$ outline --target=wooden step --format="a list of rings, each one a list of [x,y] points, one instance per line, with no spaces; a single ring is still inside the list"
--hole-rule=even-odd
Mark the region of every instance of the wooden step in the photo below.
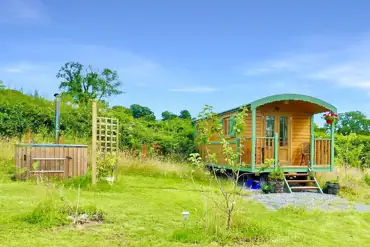
[[[314,180],[287,180],[288,183],[302,183],[315,182]]]
[[[314,189],[318,190],[319,189],[318,187],[308,186],[298,186],[294,187],[289,187],[293,190],[298,190],[296,189],[303,190],[310,190]]]
[[[285,174],[286,177],[301,176],[308,176],[308,174]]]

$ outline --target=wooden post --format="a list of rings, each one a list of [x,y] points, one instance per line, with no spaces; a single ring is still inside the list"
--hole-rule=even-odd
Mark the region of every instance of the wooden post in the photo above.
[[[27,135],[26,140],[27,138],[27,143],[31,144],[29,143],[31,143],[31,138],[32,134],[30,129],[28,129],[27,132],[26,137]]]
[[[147,156],[147,146],[144,142],[144,144],[142,144],[142,159],[145,159]]]
[[[97,170],[96,163],[97,159],[96,155],[97,147],[96,143],[97,139],[97,106],[96,101],[93,101],[92,104],[92,184],[96,184],[96,168]]]
[[[279,142],[279,134],[277,133],[275,133],[274,138],[274,169],[276,170],[278,167],[279,158],[278,157],[278,152],[279,148],[278,150]]]
[[[252,109],[252,137],[251,144],[252,148],[251,153],[251,165],[252,171],[254,170],[255,166],[256,156],[255,158],[256,152],[256,109]]]
[[[315,162],[315,146],[314,129],[314,115],[311,115],[311,126],[310,134],[311,138],[310,143],[310,169],[313,169]]]
[[[331,142],[330,149],[331,147],[330,154],[330,171],[333,172],[334,170],[334,138],[335,126],[335,122],[333,122],[331,126]]]

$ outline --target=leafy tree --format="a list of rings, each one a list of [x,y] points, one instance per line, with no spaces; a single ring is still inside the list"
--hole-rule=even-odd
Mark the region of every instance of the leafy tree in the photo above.
[[[362,161],[362,157],[364,146],[362,143],[358,143],[358,136],[354,133],[352,133],[346,136],[342,135],[336,135],[337,141],[335,144],[335,149],[337,157],[336,158],[336,163],[338,163],[344,166],[344,167],[348,167],[352,166],[353,167],[362,168],[361,166],[363,162]]]
[[[362,134],[366,135],[370,134],[370,123],[365,114],[359,111],[352,111],[350,112],[340,113],[338,116],[338,121],[336,124],[336,132],[340,134],[347,135],[351,133]]]
[[[134,118],[142,118],[148,121],[153,121],[155,120],[155,116],[153,112],[147,107],[142,106],[138,104],[134,104],[130,106],[130,109]]]
[[[172,119],[177,118],[177,115],[172,113],[168,111],[163,111],[161,115],[162,115],[162,119],[164,120],[168,120]]]
[[[75,102],[81,102],[85,103],[92,99],[102,100],[104,98],[114,95],[118,95],[123,92],[118,89],[121,84],[117,72],[110,69],[106,68],[100,73],[98,71],[94,71],[90,65],[86,70],[83,65],[77,62],[69,62],[63,65],[56,76],[57,78],[62,79],[59,88],[72,96]]]
[[[5,88],[5,86],[2,80],[0,80],[0,90],[6,89]]]
[[[182,110],[180,113],[179,118],[186,119],[191,119],[191,115],[189,111],[187,110]]]

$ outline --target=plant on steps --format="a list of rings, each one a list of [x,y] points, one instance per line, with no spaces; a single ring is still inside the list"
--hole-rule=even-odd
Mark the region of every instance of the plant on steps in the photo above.
[[[271,172],[270,171],[268,178],[269,178],[269,182],[272,187],[272,192],[277,193],[283,193],[284,185],[284,173],[283,169],[279,168],[278,168]]]

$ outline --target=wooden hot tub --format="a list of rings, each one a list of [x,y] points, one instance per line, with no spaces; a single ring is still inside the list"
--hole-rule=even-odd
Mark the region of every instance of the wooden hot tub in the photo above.
[[[15,163],[17,171],[17,178],[22,179],[26,179],[36,173],[41,174],[45,177],[55,177],[61,179],[64,177],[73,177],[85,175],[87,171],[88,153],[88,146],[86,145],[49,144],[16,144],[15,155]]]

